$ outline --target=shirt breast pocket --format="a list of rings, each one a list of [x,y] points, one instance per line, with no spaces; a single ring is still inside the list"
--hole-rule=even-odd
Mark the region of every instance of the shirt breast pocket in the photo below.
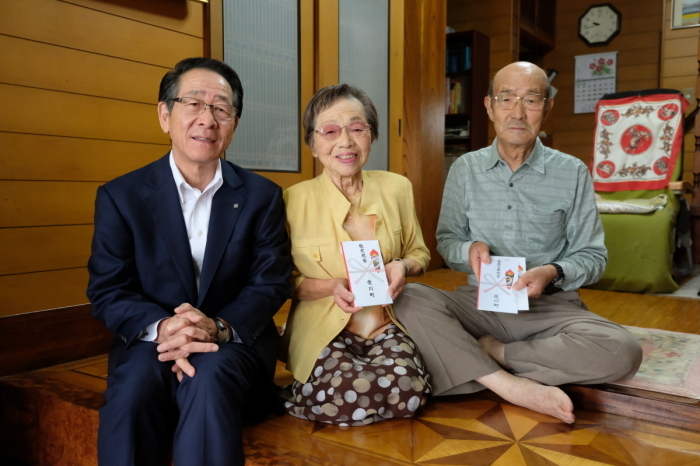
[[[557,209],[553,211],[535,210],[527,212],[528,220],[522,227],[528,230],[524,232],[531,249],[535,251],[546,251],[558,249],[561,241],[565,239],[565,213],[563,209]]]
[[[324,266],[326,261],[331,258],[333,247],[340,249],[334,238],[313,238],[315,239],[304,240],[292,239],[292,257],[296,268],[307,277],[312,278],[329,278],[330,275]]]

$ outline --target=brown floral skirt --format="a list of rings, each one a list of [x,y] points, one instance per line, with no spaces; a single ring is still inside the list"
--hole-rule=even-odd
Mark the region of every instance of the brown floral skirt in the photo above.
[[[281,394],[285,401],[285,407],[288,413],[299,418],[334,424],[360,426],[391,418],[412,417],[418,408],[426,403],[426,397],[431,391],[425,366],[421,356],[412,340],[392,323],[381,335],[372,340],[362,338],[346,330],[342,331],[319,355],[314,371],[306,383],[295,382],[291,385],[283,388]]]

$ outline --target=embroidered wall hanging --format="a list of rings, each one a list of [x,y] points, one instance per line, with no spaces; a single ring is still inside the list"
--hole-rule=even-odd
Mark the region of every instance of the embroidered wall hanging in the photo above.
[[[604,95],[596,107],[596,126],[593,153],[590,167],[595,191],[648,190],[659,189],[667,187],[682,147],[683,137],[682,127],[684,112],[689,104],[678,91],[663,89],[628,92]]]

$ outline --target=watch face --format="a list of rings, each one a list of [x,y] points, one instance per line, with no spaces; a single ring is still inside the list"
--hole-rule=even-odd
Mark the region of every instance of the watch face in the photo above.
[[[604,45],[608,43],[619,33],[620,29],[621,15],[611,4],[604,4],[602,5],[594,5],[589,8],[579,20],[579,35],[584,41],[590,45]]]

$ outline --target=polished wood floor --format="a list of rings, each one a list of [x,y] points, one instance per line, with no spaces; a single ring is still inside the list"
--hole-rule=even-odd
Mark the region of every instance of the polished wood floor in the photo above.
[[[553,418],[508,404],[488,393],[431,400],[416,419],[388,421],[365,427],[340,427],[300,420],[289,416],[273,417],[261,424],[249,427],[244,431],[249,465],[488,465],[505,466],[528,465],[642,465],[667,466],[700,464],[700,433],[610,414],[576,411],[577,422],[570,427]],[[580,292],[591,311],[622,324],[700,334],[700,300],[586,290]],[[107,362],[104,356],[40,371],[44,376],[100,393],[106,389]],[[421,281],[450,291],[466,283],[466,274],[440,269],[413,281]],[[291,382],[291,375],[279,365],[276,380],[280,385]],[[282,325],[288,313],[288,304],[276,317],[277,324]]]

